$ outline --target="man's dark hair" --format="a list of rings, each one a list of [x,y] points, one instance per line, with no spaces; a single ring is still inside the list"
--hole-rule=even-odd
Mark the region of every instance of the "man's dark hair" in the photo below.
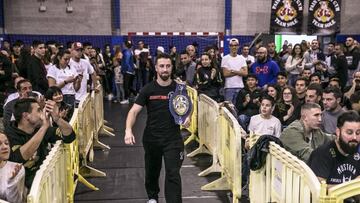
[[[285,71],[281,71],[277,73],[277,76],[281,75],[282,76],[286,78],[287,78],[287,73]]]
[[[170,55],[169,55],[165,53],[160,53],[162,54],[157,55],[156,59],[156,63],[154,64],[157,64],[159,59],[169,59],[171,62],[171,58]]]
[[[90,42],[84,42],[83,45],[84,48],[90,46],[92,46],[92,43]]]
[[[271,106],[274,106],[275,102],[274,98],[266,94],[265,94],[261,97],[260,101],[262,102],[264,100],[269,100],[271,104]]]
[[[338,117],[337,123],[337,127],[339,128],[343,127],[344,123],[347,122],[360,122],[360,117],[358,113],[355,111],[351,110],[346,112],[345,112]]]
[[[303,115],[305,110],[308,110],[316,108],[321,110],[321,106],[319,104],[310,102],[308,103],[304,103],[301,107],[301,115]]]
[[[314,90],[316,91],[316,95],[318,96],[322,96],[323,89],[322,88],[320,84],[315,83],[311,83],[307,88],[307,90]]]
[[[43,42],[38,40],[34,40],[32,43],[32,45],[34,49],[38,47],[40,45],[45,43]]]
[[[249,78],[253,78],[258,81],[258,79],[256,75],[252,73],[249,73],[246,78],[248,79]]]
[[[30,113],[32,111],[31,104],[34,103],[38,103],[36,99],[32,98],[22,98],[24,99],[19,99],[19,100],[15,102],[14,109],[14,114],[15,120],[18,124],[20,122],[23,113],[26,112]]]
[[[26,82],[32,83],[28,80],[26,79],[25,79],[18,81],[18,82],[16,86],[16,88],[19,92],[20,91],[21,85],[22,84]]]
[[[342,93],[340,89],[336,87],[328,87],[322,92],[327,94],[332,93],[333,93],[335,98],[338,99],[338,98],[342,98]]]
[[[185,55],[183,54],[189,55],[187,51],[185,50],[183,50],[180,54],[181,55]]]
[[[124,43],[126,48],[130,49],[132,46],[132,42],[128,40],[127,39]]]
[[[315,72],[316,73],[311,74],[309,78],[311,82],[311,78],[314,77],[318,77],[321,81],[321,75],[319,73]]]
[[[297,81],[304,81],[305,82],[305,86],[308,86],[309,84],[309,80],[307,78],[303,77],[300,77],[295,80],[295,85]]]

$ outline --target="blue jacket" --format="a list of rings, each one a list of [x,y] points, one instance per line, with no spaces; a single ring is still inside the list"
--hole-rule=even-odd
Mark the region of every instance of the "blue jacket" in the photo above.
[[[124,49],[122,53],[123,53],[123,57],[121,61],[121,71],[124,75],[124,73],[134,74],[134,60],[133,55],[130,49]]]
[[[276,83],[277,75],[280,70],[278,65],[272,60],[268,60],[264,62],[266,63],[261,63],[257,60],[250,68],[250,72],[256,75],[258,79],[258,86],[262,87],[267,84],[274,84]]]

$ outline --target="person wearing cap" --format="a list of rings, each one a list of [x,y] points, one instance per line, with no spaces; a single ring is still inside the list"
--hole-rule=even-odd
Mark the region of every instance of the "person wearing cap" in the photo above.
[[[244,86],[243,77],[246,77],[248,74],[248,70],[246,61],[243,56],[238,55],[239,46],[239,42],[237,38],[232,38],[229,42],[230,50],[230,54],[224,56],[221,63],[221,67],[223,71],[223,74],[225,78],[225,100],[230,101],[234,104],[235,104],[236,97],[238,93]]]
[[[89,79],[89,75],[91,75],[92,83],[93,88],[97,91],[96,86],[97,88],[97,79],[95,71],[93,67],[90,63],[90,62],[85,59],[81,58],[83,54],[83,47],[81,43],[80,42],[76,42],[72,44],[71,51],[71,58],[69,64],[70,68],[75,68],[80,78],[82,77],[80,87],[81,88],[76,91],[75,97],[76,103],[80,101],[84,98],[87,92],[87,83]]]

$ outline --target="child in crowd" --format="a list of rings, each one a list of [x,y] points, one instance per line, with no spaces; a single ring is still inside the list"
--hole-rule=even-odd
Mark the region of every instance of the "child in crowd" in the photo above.
[[[273,108],[275,103],[273,97],[266,95],[265,95],[261,98],[260,113],[251,117],[249,127],[248,125],[248,130],[253,132],[258,135],[271,135],[276,137],[280,137],[281,131],[281,125],[280,120],[272,115]]]
[[[113,62],[114,68],[114,77],[116,92],[116,96],[114,100],[112,101],[115,103],[119,102],[119,101],[123,102],[125,98],[124,98],[125,96],[123,83],[124,81],[123,76],[121,72],[121,67],[118,61],[114,58]]]
[[[8,161],[10,154],[10,145],[8,140],[5,134],[0,133],[0,199],[5,200],[10,202],[19,203],[26,202],[27,190],[25,186],[25,171],[24,167],[20,164],[14,162]]]

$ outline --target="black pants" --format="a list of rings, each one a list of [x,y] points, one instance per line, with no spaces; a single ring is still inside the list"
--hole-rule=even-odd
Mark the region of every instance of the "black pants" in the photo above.
[[[149,199],[154,199],[158,200],[158,194],[160,190],[159,185],[159,178],[162,166],[162,158],[164,158],[165,168],[165,198],[167,203],[182,203],[182,192],[180,170],[184,157],[184,146],[182,140],[177,141],[172,141],[167,143],[149,142],[144,142],[143,144],[145,151],[145,185],[146,189]]]
[[[126,98],[127,100],[132,92],[135,96],[136,95],[136,91],[133,88],[133,81],[135,76],[131,74],[125,73],[124,76],[124,86],[125,96],[125,100]]]

